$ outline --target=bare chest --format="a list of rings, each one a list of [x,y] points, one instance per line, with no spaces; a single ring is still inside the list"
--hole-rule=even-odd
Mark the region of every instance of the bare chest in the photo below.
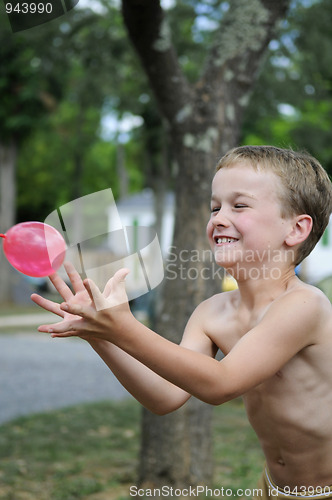
[[[332,395],[330,389],[332,378],[331,366],[321,366],[322,370],[318,370],[315,360],[317,348],[309,346],[297,354],[270,378],[244,395],[244,400],[249,420],[259,437],[266,441],[271,441],[273,435],[277,444],[285,440],[285,447],[291,436],[297,436],[298,447],[310,437],[314,440],[325,439],[327,434],[332,436],[332,423],[330,417],[332,410]],[[332,349],[325,345],[325,350],[330,350],[330,359],[332,359]]]
[[[263,450],[270,471],[278,484],[282,486],[292,484],[293,486],[303,484],[309,485],[330,484],[331,475],[332,443],[332,422],[330,417],[332,410],[332,399],[329,383],[323,374],[319,374],[303,355],[298,354],[272,377],[250,391],[243,396],[248,419],[257,435]],[[318,469],[313,467],[315,463]]]

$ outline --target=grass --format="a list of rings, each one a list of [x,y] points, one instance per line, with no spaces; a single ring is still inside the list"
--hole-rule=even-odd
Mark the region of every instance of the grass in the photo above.
[[[214,448],[215,464],[214,484],[216,488],[232,489],[236,498],[236,490],[240,488],[244,490],[256,488],[258,479],[262,473],[264,461],[264,457],[256,436],[247,419],[243,403],[241,399],[237,399],[214,409],[214,424],[213,428],[214,438]]]
[[[129,487],[136,484],[136,474],[138,459],[141,409],[139,404],[131,399],[120,403],[106,402],[95,404],[81,405],[70,408],[18,419],[0,427],[0,500],[6,500],[126,500],[130,498]],[[263,458],[256,438],[246,419],[242,402],[237,400],[215,409],[214,417],[215,471],[214,488],[231,488],[235,492],[237,488],[254,488],[262,468]]]
[[[140,405],[127,401],[120,404],[106,402],[90,405],[81,405],[71,408],[19,419],[0,427],[0,498],[8,500],[65,500],[88,498],[93,494],[122,485],[135,479],[136,461],[139,443],[138,441]]]

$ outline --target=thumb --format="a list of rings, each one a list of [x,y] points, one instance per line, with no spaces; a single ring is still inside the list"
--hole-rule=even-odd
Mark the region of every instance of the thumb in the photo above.
[[[115,273],[113,279],[114,279],[114,283],[115,285],[120,284],[124,284],[125,282],[125,280],[130,271],[128,268],[122,268]]]
[[[105,297],[108,297],[111,292],[116,290],[119,285],[125,292],[125,280],[130,271],[130,270],[126,268],[122,268],[117,271],[111,279],[109,279],[106,285],[103,293]]]
[[[129,272],[129,269],[123,268],[116,272],[112,278],[108,282],[102,295],[98,288],[92,280],[84,280],[87,282],[87,286],[90,286],[91,290],[91,294],[90,296],[94,303],[96,310],[108,309],[112,307],[118,306],[122,304],[128,304],[128,297],[126,292],[125,283],[125,279]]]

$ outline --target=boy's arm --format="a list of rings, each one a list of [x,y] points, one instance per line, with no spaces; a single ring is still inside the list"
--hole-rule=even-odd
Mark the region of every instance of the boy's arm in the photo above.
[[[134,358],[115,345],[104,339],[95,338],[91,335],[79,335],[88,341],[93,348],[103,360],[125,388],[144,406],[154,413],[163,414],[176,410],[188,400],[190,396],[187,392],[164,379]],[[50,277],[52,283],[64,300],[78,304],[90,304],[91,300],[78,273],[72,266],[67,264],[66,269],[74,290],[74,294],[59,275],[55,274]],[[32,294],[32,300],[41,307],[60,316],[66,322],[79,319],[78,317],[62,310],[60,304],[46,299],[36,294]],[[191,343],[193,349],[201,349],[208,354],[212,351],[211,342],[197,341],[202,337],[199,333],[199,322],[197,318],[191,321],[194,333]]]
[[[81,317],[78,321],[40,327],[41,331],[47,331],[58,337],[75,335],[87,337],[104,339],[114,344],[161,377],[207,403],[220,404],[244,393],[272,376],[299,351],[316,341],[312,332],[316,332],[322,317],[320,313],[320,300],[316,300],[305,291],[297,291],[289,293],[273,303],[259,324],[243,336],[228,355],[220,362],[212,358],[210,353],[205,352],[199,342],[205,342],[203,335],[197,335],[199,352],[193,348],[195,336],[189,331],[179,346],[161,337],[137,321],[130,312],[128,305],[122,301],[124,286],[124,276],[118,275],[113,283],[114,288],[109,301],[104,298],[92,281],[86,280],[85,284],[91,296],[99,307],[70,304],[63,304],[61,308]]]
[[[117,346],[105,340],[92,340],[87,337],[85,338],[104,361],[124,387],[145,407],[157,414],[161,415],[175,410],[181,406],[190,398],[191,394],[170,382],[152,370]],[[204,306],[200,305],[193,312],[187,324],[181,343],[191,350],[202,353],[209,357],[215,357],[218,350],[217,348],[204,332],[203,324],[204,320]],[[177,369],[181,369],[178,365]]]
[[[90,340],[89,342],[92,347],[109,368],[119,381],[127,390],[131,394],[146,408],[155,414],[162,415],[175,411],[189,399],[191,395],[158,375],[124,351],[109,342],[102,340]]]

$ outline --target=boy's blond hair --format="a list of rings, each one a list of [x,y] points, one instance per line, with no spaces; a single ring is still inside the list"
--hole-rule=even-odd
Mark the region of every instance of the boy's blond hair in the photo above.
[[[306,152],[296,152],[292,150],[278,148],[273,146],[243,146],[232,149],[221,158],[217,165],[217,169],[234,166],[240,162],[248,163],[256,170],[270,170],[280,178],[283,188],[279,195],[281,202],[281,217],[289,217],[296,215],[307,214],[312,218],[313,224],[312,230],[306,240],[299,246],[294,264],[298,265],[312,250],[323,234],[328,224],[332,210],[332,184],[327,173],[318,161]]]

